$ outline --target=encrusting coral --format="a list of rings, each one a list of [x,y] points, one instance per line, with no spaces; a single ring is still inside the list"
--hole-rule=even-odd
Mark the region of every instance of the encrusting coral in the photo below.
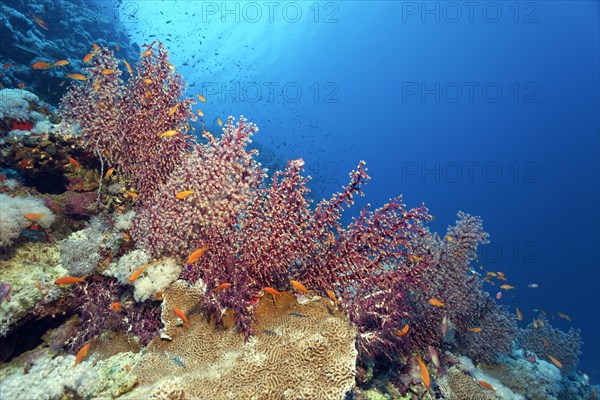
[[[187,287],[193,293],[186,295],[186,283],[178,281],[172,286],[178,286],[176,292],[165,291],[165,301],[169,306],[163,308],[163,319],[169,321],[174,314],[171,306],[177,302],[179,309],[186,310],[190,328],[171,325],[172,340],[153,339],[135,370],[142,386],[125,397],[131,399],[146,397],[164,398],[165,391],[186,399],[251,399],[255,398],[274,399],[341,399],[354,385],[356,351],[355,346],[355,329],[328,299],[316,298],[300,305],[292,294],[284,293],[273,300],[270,295],[261,299],[256,311],[255,335],[247,341],[232,329],[231,315],[225,315],[222,326],[207,320],[206,312],[198,307],[197,290]]]

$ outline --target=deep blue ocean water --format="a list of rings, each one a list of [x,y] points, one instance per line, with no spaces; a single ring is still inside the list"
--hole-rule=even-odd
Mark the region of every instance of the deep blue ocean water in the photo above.
[[[157,39],[163,41],[171,51],[172,61],[190,84],[189,94],[202,93],[208,101],[201,105],[208,128],[217,131],[216,118],[242,114],[259,125],[258,144],[269,152],[268,158],[279,163],[302,156],[316,198],[330,195],[347,181],[347,174],[361,160],[366,160],[372,179],[358,205],[382,206],[388,199],[402,193],[409,207],[425,203],[436,218],[431,229],[443,232],[460,210],[481,216],[492,241],[479,252],[483,271],[503,271],[515,289],[505,293],[500,303],[524,310],[526,324],[543,309],[557,318],[550,321],[560,329],[581,328],[584,346],[580,365],[597,383],[600,379],[599,91],[599,5],[594,1],[472,2],[351,1],[231,2],[142,1],[121,4],[120,18],[138,45]],[[572,322],[557,317],[557,311],[571,316]],[[487,285],[493,295],[500,289]]]

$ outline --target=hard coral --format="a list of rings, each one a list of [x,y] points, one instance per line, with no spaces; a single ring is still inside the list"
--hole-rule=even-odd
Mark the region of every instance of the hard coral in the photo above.
[[[229,328],[216,326],[206,320],[202,312],[189,312],[188,317],[191,328],[174,327],[172,342],[156,339],[151,343],[135,371],[140,380],[141,388],[130,394],[129,398],[141,398],[157,392],[164,385],[177,379],[177,385],[185,394],[186,398],[215,400],[235,398],[244,399],[256,398],[305,399],[341,399],[354,385],[356,351],[354,341],[355,331],[347,319],[331,308],[325,300],[316,300],[304,305],[297,304],[293,297],[278,298],[274,307],[270,299],[262,301],[257,311],[256,334],[245,343],[241,336]],[[181,306],[186,308],[197,302],[186,303],[182,301]],[[173,313],[171,309],[164,308],[164,313]]]

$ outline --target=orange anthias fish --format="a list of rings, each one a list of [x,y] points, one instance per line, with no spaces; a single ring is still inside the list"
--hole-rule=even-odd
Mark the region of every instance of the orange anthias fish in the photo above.
[[[88,353],[90,347],[90,343],[86,344],[78,351],[78,352],[76,356],[75,362],[73,366],[74,367],[78,365],[86,356]]]
[[[437,351],[433,346],[429,345],[428,348],[429,355],[432,362],[437,369],[440,370],[442,369],[441,363],[439,355]]]
[[[562,363],[558,360],[552,356],[551,355],[547,355],[547,356],[554,365],[562,369],[563,367]]]
[[[535,329],[538,329],[538,324],[536,319],[533,320],[533,325]]]
[[[176,194],[176,198],[179,199],[184,199],[194,193],[194,191],[192,190],[184,190],[186,191],[181,191]]]
[[[173,310],[176,315],[181,319],[184,325],[184,327],[189,329],[190,327],[188,320],[184,312],[177,307],[173,307]]]
[[[294,280],[290,280],[290,283],[292,287],[302,293],[306,294],[308,293],[308,289],[301,283],[298,281]]]
[[[68,158],[68,159],[71,164],[77,168],[81,168],[81,166],[79,162],[73,158],[71,157]]]
[[[152,53],[151,49],[149,49],[147,50],[142,53],[141,52],[141,57],[145,57],[150,55]]]
[[[219,118],[217,118],[217,122],[220,127],[222,127],[223,124],[221,119]]]
[[[55,282],[56,285],[69,285],[77,283],[81,283],[85,281],[85,278],[76,277],[70,276],[66,276],[64,277],[58,278]]]
[[[39,26],[46,30],[48,30],[48,26],[44,20],[36,16],[33,16],[33,18]]]
[[[571,317],[566,314],[561,312],[557,312],[558,316],[569,321],[572,321]]]
[[[123,60],[123,61],[129,74],[132,75],[133,75],[133,71],[130,64],[124,59]]]
[[[336,302],[337,300],[337,299],[334,292],[328,289],[327,288],[326,292],[328,296],[332,301]]]
[[[192,264],[196,262],[206,251],[208,248],[209,247],[205,246],[201,248],[196,250],[190,254],[189,258],[188,256],[187,264]]]
[[[131,191],[126,191],[126,194],[134,199],[136,199],[140,196],[136,193]]]
[[[24,214],[24,217],[29,220],[36,220],[41,218],[45,215],[43,214],[37,214],[31,213],[29,214]]]
[[[420,374],[422,381],[427,388],[428,390],[430,387],[431,382],[429,372],[426,365],[425,364],[421,358],[417,355],[415,357],[418,363],[420,370]]]
[[[467,329],[469,330],[469,331],[477,333],[481,332],[481,328],[479,327],[472,327]]]
[[[159,135],[159,137],[171,137],[177,135],[179,132],[176,130],[167,130]]]
[[[444,303],[439,300],[435,298],[431,298],[433,299],[429,299],[429,304],[433,306],[440,307],[444,307],[445,305],[445,303]]]
[[[445,238],[448,242],[450,242],[454,241],[454,238],[452,236],[448,235],[446,235]]]
[[[174,114],[177,110],[179,107],[180,103],[175,104],[173,107],[172,107],[169,109],[168,114],[170,116]]]
[[[204,117],[204,113],[200,110],[198,109],[196,112],[197,115],[202,117],[203,115]]]
[[[101,75],[107,75],[111,74],[115,72],[115,69],[110,68],[106,68],[108,69],[104,69],[101,73],[103,74]]]
[[[108,169],[104,177],[105,180],[108,180],[113,173],[114,171],[114,167],[112,167]]]
[[[514,289],[514,286],[508,285],[509,284],[504,284],[500,286],[502,289],[507,290]]]
[[[203,95],[197,94],[198,99],[202,102],[206,102],[206,100],[204,96]]]
[[[266,287],[262,290],[265,292],[272,295],[273,296],[277,295],[281,295],[282,293],[275,289],[271,287]]]
[[[546,338],[542,338],[544,345],[545,345],[550,348],[552,347],[549,342]]]
[[[71,79],[83,81],[88,79],[85,75],[77,73],[72,73],[74,74],[68,74],[67,77],[71,78]]]
[[[92,47],[94,51],[96,51],[100,50],[100,48],[97,44],[93,43],[92,42]]]
[[[54,63],[54,66],[65,66],[70,64],[68,60],[59,60]]]
[[[34,63],[32,67],[34,69],[49,69],[53,67],[53,65],[47,62],[39,61],[35,63]]]
[[[114,311],[120,311],[122,310],[122,306],[120,302],[115,302],[111,304],[110,309]]]
[[[483,381],[479,380],[481,381],[478,381],[479,385],[480,385],[485,388],[492,391],[496,391],[495,390],[488,382]]]
[[[85,56],[84,57],[82,61],[85,63],[88,63],[94,56],[94,54],[93,53],[89,53]]]
[[[228,282],[223,282],[225,283],[222,283],[213,289],[213,291],[219,291],[223,290],[232,286],[232,284]]]
[[[516,310],[517,318],[521,321],[523,321],[523,315],[519,308],[517,307],[516,306]]]
[[[408,324],[405,324],[403,328],[400,330],[396,330],[392,332],[395,336],[400,337],[401,337],[405,336],[408,332],[410,328]]]
[[[144,83],[148,84],[152,84],[154,82],[150,79],[148,78],[144,78],[142,79]]]
[[[138,279],[143,272],[147,267],[147,265],[144,265],[133,272],[129,279],[129,281],[130,283]]]

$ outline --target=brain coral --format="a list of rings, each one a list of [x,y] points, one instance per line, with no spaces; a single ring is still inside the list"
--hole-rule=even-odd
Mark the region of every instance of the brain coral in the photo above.
[[[225,314],[222,325],[216,325],[207,319],[205,312],[198,306],[197,287],[188,287],[193,292],[186,294],[184,284],[177,280],[174,293],[170,287],[165,293],[165,302],[163,320],[167,322],[168,330],[172,340],[162,340],[157,337],[149,345],[146,353],[135,368],[141,386],[126,398],[150,398],[221,399],[308,399],[312,400],[343,399],[345,395],[354,385],[356,356],[355,341],[356,331],[346,318],[325,299],[316,299],[300,305],[291,293],[285,293],[273,300],[269,295],[260,300],[255,316],[255,335],[245,343],[242,335],[232,329],[233,319],[229,313]],[[175,325],[171,317],[174,303],[185,312],[191,326],[188,330],[180,325]]]
[[[449,400],[475,399],[482,400],[491,400],[498,399],[494,392],[484,388],[471,377],[456,368],[450,368],[445,375],[438,379],[438,384],[445,398]]]

